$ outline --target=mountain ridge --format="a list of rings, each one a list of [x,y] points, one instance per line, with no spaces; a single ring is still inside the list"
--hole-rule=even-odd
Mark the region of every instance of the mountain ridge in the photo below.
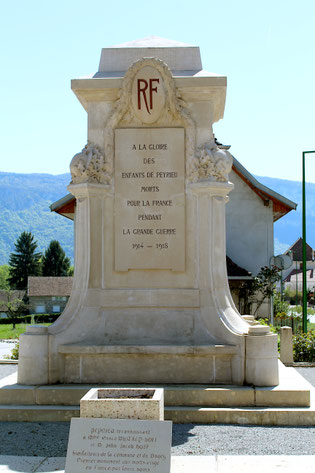
[[[0,264],[7,264],[10,253],[14,251],[14,243],[22,231],[31,231],[38,243],[38,250],[44,252],[51,240],[56,239],[60,242],[67,255],[73,260],[73,222],[49,210],[49,206],[67,194],[67,187],[71,179],[70,173],[54,175],[46,173],[18,173],[0,172],[0,203],[2,211],[0,213]],[[274,226],[275,244],[275,254],[282,253],[301,236],[301,182],[254,175],[259,182],[294,202],[298,204],[297,210],[291,212],[276,222]],[[307,241],[313,248],[315,244],[315,206],[311,204],[315,202],[315,183],[306,183],[307,209]]]

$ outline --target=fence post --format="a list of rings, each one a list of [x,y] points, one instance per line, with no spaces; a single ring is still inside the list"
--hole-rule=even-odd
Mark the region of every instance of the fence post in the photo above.
[[[287,326],[283,326],[285,327],[281,327],[280,334],[280,359],[283,364],[288,365],[292,365],[293,363],[293,353],[292,332],[292,328]]]

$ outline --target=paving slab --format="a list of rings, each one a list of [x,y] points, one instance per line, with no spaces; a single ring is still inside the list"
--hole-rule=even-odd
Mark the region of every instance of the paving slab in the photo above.
[[[315,456],[308,455],[302,456],[234,456],[173,456],[171,459],[171,473],[191,473],[191,471],[198,471],[198,473],[254,473],[276,473],[295,473],[300,470],[307,472],[314,471],[314,464]],[[49,473],[64,473],[65,463],[65,457],[55,457],[51,458],[39,457],[28,457],[0,456],[0,473],[7,473],[11,472],[32,473],[42,472]]]

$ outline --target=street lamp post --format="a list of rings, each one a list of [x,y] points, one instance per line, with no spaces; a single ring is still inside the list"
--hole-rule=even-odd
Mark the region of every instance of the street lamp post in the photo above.
[[[303,283],[302,287],[303,299],[303,314],[302,329],[305,334],[307,331],[307,291],[306,268],[306,204],[305,181],[305,154],[315,154],[315,151],[303,151],[302,154],[302,234],[303,248],[302,246],[303,252]]]

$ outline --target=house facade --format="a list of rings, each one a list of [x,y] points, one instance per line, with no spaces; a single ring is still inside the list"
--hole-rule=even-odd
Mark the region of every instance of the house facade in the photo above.
[[[27,294],[29,298],[29,313],[32,314],[57,314],[63,312],[64,309],[67,303],[71,292],[73,279],[72,277],[28,277],[28,285]]]
[[[303,276],[303,242],[302,237],[295,241],[285,253],[290,256],[292,260],[291,266],[287,269],[283,271],[283,290],[290,288],[294,292],[302,292]],[[315,250],[311,246],[306,243],[306,273],[307,289],[313,291],[315,287]]]

